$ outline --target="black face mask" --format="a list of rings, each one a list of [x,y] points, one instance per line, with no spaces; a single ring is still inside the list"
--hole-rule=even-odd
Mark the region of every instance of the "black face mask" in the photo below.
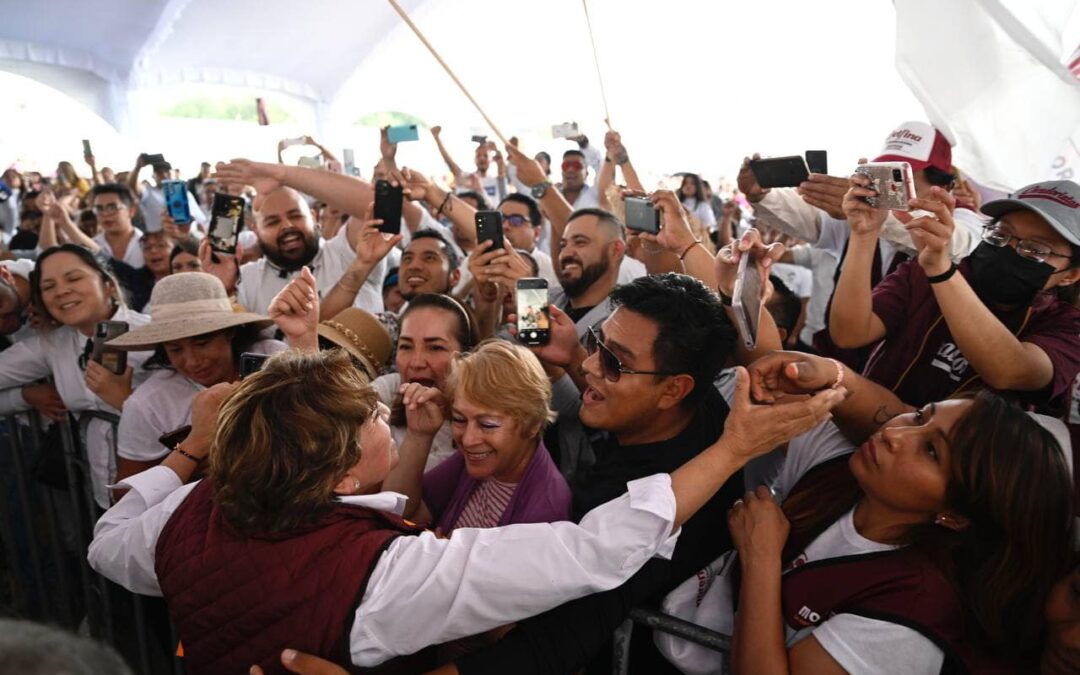
[[[967,259],[971,270],[970,282],[973,288],[982,299],[992,304],[1011,306],[1027,305],[1031,302],[1037,292],[1043,289],[1047,281],[1055,271],[1052,266],[1022,257],[1010,246],[998,247],[984,241],[979,244]]]

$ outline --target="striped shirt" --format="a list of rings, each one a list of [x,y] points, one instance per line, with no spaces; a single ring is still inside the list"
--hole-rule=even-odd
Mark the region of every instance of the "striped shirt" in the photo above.
[[[480,482],[478,486],[470,496],[453,528],[469,527],[476,528],[489,528],[497,526],[516,489],[519,484],[501,482],[494,479],[489,479]]]

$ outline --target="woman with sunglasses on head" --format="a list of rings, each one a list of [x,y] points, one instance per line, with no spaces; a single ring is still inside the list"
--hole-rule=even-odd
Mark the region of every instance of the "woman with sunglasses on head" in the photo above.
[[[86,249],[71,243],[44,250],[39,257],[30,278],[32,301],[46,321],[46,329],[0,353],[0,389],[5,389],[0,414],[35,407],[54,419],[63,419],[66,412],[98,411],[118,415],[137,383],[146,378],[140,366],[151,354],[145,351],[128,353],[126,371],[117,375],[90,358],[93,337],[99,323],[105,321],[125,322],[130,329],[143,325],[149,317],[126,308],[118,283],[102,261]],[[107,485],[112,482],[115,470],[111,425],[101,420],[93,420],[88,428],[86,442],[88,450],[95,499],[101,508],[109,508]],[[52,377],[54,384],[34,384],[47,377]]]
[[[872,209],[863,199],[874,194],[864,176],[854,175],[843,205],[853,232],[831,310],[830,331],[835,344],[846,349],[880,342],[863,371],[868,378],[893,390],[903,401],[916,405],[945,399],[960,391],[985,388],[1001,391],[1054,416],[1063,414],[1069,390],[1080,369],[1080,310],[1074,306],[1080,281],[1080,185],[1070,181],[1048,181],[1028,186],[1007,198],[987,202],[980,210],[994,219],[984,229],[981,243],[958,266],[950,261],[950,238],[955,225],[952,214],[954,200],[944,189],[933,187],[930,198],[910,200],[911,207],[932,213],[907,223],[919,257],[902,265],[871,291],[870,273],[876,242],[887,211]]]
[[[128,477],[157,464],[173,450],[167,444],[170,433],[190,424],[192,400],[195,394],[218,383],[235,381],[240,376],[241,354],[246,352],[267,355],[286,349],[285,343],[260,338],[259,331],[271,325],[271,319],[247,312],[235,312],[223,285],[212,275],[197,272],[169,275],[154,287],[149,308],[151,321],[111,341],[108,346],[129,351],[153,351],[143,367],[154,373],[125,403],[118,431],[118,453],[117,480]]]
[[[852,394],[833,411],[833,419],[789,442],[782,472],[770,490],[762,486],[738,501],[727,517],[736,548],[666,598],[665,611],[732,636],[731,667],[736,672],[893,673],[986,672],[1032,672],[1040,654],[1045,604],[1055,582],[1070,569],[1073,520],[1067,432],[1060,420],[1023,411],[990,392],[913,407],[831,359],[794,352],[777,352],[751,365],[751,393],[765,402],[829,389],[839,383]],[[686,673],[720,672],[719,657],[678,639],[663,638],[662,650]]]

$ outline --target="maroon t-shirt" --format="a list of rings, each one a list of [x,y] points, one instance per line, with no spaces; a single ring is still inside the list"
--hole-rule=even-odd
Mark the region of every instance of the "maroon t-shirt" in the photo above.
[[[885,325],[886,337],[871,356],[864,371],[866,377],[893,390],[905,403],[918,406],[948,398],[961,391],[987,388],[956,345],[923,270],[915,260],[901,265],[873,290],[873,311]],[[1005,312],[990,310],[1019,340],[1039,346],[1048,356],[1054,367],[1053,377],[1048,387],[1036,392],[1014,392],[1020,401],[1048,414],[1063,417],[1072,384],[1080,369],[1080,311],[1049,293],[1038,293],[1030,307]],[[969,277],[967,261],[960,263],[960,274]]]

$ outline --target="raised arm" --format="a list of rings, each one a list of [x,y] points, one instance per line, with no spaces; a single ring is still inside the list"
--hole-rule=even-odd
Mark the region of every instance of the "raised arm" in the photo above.
[[[871,344],[885,336],[886,330],[884,323],[872,311],[872,274],[879,233],[888,211],[872,208],[863,198],[875,196],[867,177],[856,174],[851,177],[851,187],[843,202],[851,232],[847,252],[835,290],[829,318],[829,332],[835,344],[842,348],[856,348]]]
[[[349,241],[356,254],[346,271],[322,299],[320,315],[324,320],[332,318],[355,303],[356,297],[372,273],[379,264],[402,239],[402,235],[390,235],[379,230],[382,220],[373,218],[374,203],[370,203],[362,220],[351,218],[347,224]]]
[[[777,243],[765,246],[758,231],[751,227],[740,240],[720,249],[715,258],[717,287],[729,318],[737,326],[735,311],[731,303],[733,296],[739,262],[743,255],[750,254],[760,261],[759,271],[762,276],[762,287],[766,289],[759,316],[758,335],[754,350],[748,350],[741,339],[736,341],[735,364],[748,364],[766,354],[783,348],[779,333],[771,314],[764,306],[769,294],[771,285],[768,280],[771,266],[783,255],[784,245]]]
[[[407,195],[410,199],[421,199],[436,210],[437,214],[444,214],[450,217],[455,238],[460,242],[465,250],[470,250],[476,244],[475,208],[449,191],[444,190],[430,180],[420,172],[405,168],[402,173]]]
[[[253,186],[259,195],[265,195],[283,186],[287,186],[322,201],[333,204],[350,215],[362,218],[368,205],[374,201],[374,190],[371,184],[358,178],[319,169],[268,163],[255,162],[245,159],[235,159],[227,163],[218,163],[215,176],[218,180],[232,184]]]
[[[463,172],[458,164],[452,158],[442,142],[441,135],[441,126],[436,125],[431,128],[431,133],[436,143],[439,152],[441,156],[455,180],[455,183],[459,183]]]
[[[813,243],[819,241],[821,230],[821,211],[807,202],[792,188],[762,189],[749,166],[752,159],[760,159],[760,155],[756,154],[752,158],[746,157],[737,176],[738,188],[746,197],[753,207],[758,228],[774,228],[801,240]]]
[[[544,184],[547,186],[543,196],[539,200],[539,205],[543,213],[548,219],[551,225],[551,231],[550,235],[552,260],[557,260],[561,246],[560,241],[572,210],[571,206],[557,189],[549,182],[540,165],[536,160],[525,156],[516,146],[507,146],[508,159],[516,168],[519,180],[531,188]]]
[[[422,523],[432,523],[432,515],[423,500],[422,489],[424,471],[435,436],[443,424],[446,402],[440,390],[415,383],[409,383],[401,385],[402,404],[405,408],[407,427],[406,437],[399,448],[399,461],[383,481],[382,489],[407,495],[404,517]]]
[[[139,180],[139,175],[142,169],[145,165],[145,153],[140,153],[133,169],[128,176],[128,185],[135,195],[137,197],[141,197],[143,190],[142,186]]]

